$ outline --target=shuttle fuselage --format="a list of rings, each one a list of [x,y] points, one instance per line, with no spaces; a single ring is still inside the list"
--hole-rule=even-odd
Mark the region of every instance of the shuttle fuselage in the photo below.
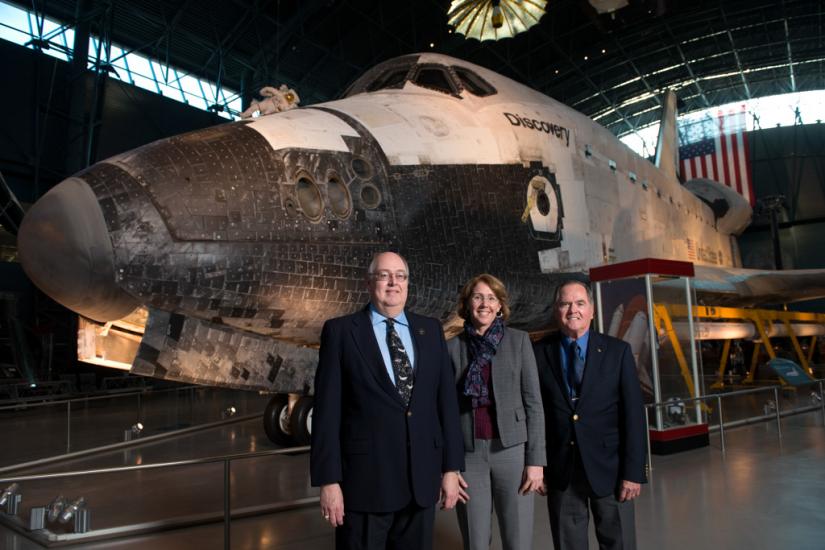
[[[343,99],[164,139],[96,164],[59,185],[30,210],[20,232],[21,259],[32,279],[53,297],[79,313],[105,322],[123,316],[139,305],[149,308],[148,328],[134,367],[135,372],[194,382],[279,391],[311,392],[314,354],[303,346],[317,344],[323,321],[362,308],[368,299],[363,277],[370,258],[376,251],[394,249],[407,258],[411,269],[409,308],[444,319],[453,310],[458,289],[471,275],[489,271],[504,280],[511,295],[512,325],[528,329],[541,327],[549,320],[551,292],[559,273],[582,272],[595,265],[651,257],[722,266],[738,265],[730,235],[717,231],[713,211],[674,178],[631,151],[604,128],[562,104],[488,70],[443,55],[423,54],[393,59],[374,68],[355,83]],[[55,214],[70,209],[77,220]]]

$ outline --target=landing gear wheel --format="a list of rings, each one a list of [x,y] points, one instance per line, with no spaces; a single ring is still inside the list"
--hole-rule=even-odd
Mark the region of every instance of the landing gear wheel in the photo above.
[[[264,429],[269,440],[278,445],[283,446],[291,446],[295,443],[290,431],[289,420],[289,405],[288,396],[284,394],[277,394],[271,399],[266,408],[263,417]]]
[[[290,419],[290,431],[295,442],[299,445],[309,445],[311,441],[312,425],[312,420],[314,404],[313,398],[308,396],[303,396],[295,404],[292,411]]]

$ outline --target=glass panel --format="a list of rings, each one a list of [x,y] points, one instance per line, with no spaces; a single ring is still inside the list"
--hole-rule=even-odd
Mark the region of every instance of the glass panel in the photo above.
[[[697,387],[700,394],[703,387],[702,371],[699,354],[692,353],[694,341],[690,336],[690,312],[688,308],[685,279],[681,277],[671,278],[651,276],[654,307],[654,316],[658,339],[658,359],[660,386],[660,402],[668,402],[672,404],[665,412],[665,427],[702,422],[703,418],[701,412],[705,407],[692,403],[686,403],[681,400],[696,397]],[[697,365],[694,369],[694,355]]]
[[[646,403],[653,403],[655,399],[649,332],[648,311],[644,279],[638,277],[598,283],[601,288],[601,307],[604,330],[606,334],[622,339],[630,345],[636,362],[638,375]]]
[[[152,73],[149,60],[142,56],[135,54],[128,54],[126,57],[130,71],[133,83],[137,86],[155,92],[159,90]]]
[[[380,89],[400,87],[405,80],[410,68],[409,66],[389,70],[381,75],[372,82],[366,86],[366,91],[370,92],[375,91]]]
[[[30,38],[28,33],[6,25],[5,21],[0,24],[0,39],[12,42],[21,45],[25,44]],[[4,20],[5,16],[2,10],[0,10],[0,20]]]
[[[414,80],[415,84],[429,89],[433,89],[445,93],[452,94],[454,91],[445,70],[440,68],[421,68],[418,72]]]
[[[0,2],[0,38],[22,45],[30,39],[28,15],[26,11],[5,3]]]
[[[454,71],[460,80],[463,87],[471,93],[477,96],[483,97],[495,94],[496,90],[487,82],[475,73],[466,69],[459,67],[453,67]]]

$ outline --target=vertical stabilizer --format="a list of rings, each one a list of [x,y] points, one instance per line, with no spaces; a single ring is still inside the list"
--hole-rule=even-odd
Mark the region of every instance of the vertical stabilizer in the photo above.
[[[667,176],[673,178],[677,178],[678,162],[678,139],[676,130],[677,100],[674,90],[668,90],[664,93],[662,114],[660,122],[659,133],[655,158],[655,165]]]

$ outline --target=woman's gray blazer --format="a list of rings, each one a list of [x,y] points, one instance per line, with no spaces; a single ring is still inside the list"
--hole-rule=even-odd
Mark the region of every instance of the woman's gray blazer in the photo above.
[[[504,448],[526,442],[525,465],[546,466],[544,417],[535,358],[532,345],[526,332],[507,327],[492,362],[491,377],[497,427]],[[461,427],[463,434],[465,451],[474,450],[474,415],[469,399],[463,395],[464,376],[469,363],[469,358],[466,333],[462,333],[446,342],[454,369],[459,397]]]

